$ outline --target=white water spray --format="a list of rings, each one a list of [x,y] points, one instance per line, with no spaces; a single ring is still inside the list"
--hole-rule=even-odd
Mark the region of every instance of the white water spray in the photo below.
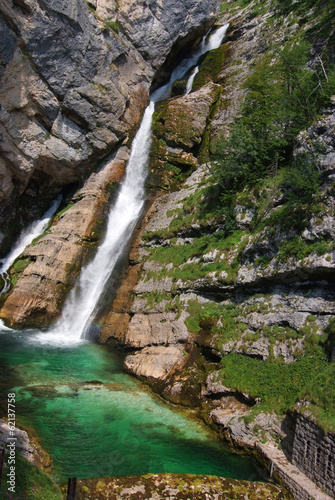
[[[210,37],[206,43],[204,38],[200,48],[199,47],[198,56],[196,62],[198,61],[199,57],[208,51],[218,48],[221,44],[225,36],[229,26],[229,23],[216,30]],[[196,66],[190,76],[187,82],[186,90],[185,95],[191,93],[194,80],[196,75],[199,71],[199,66]]]
[[[61,203],[62,197],[60,194],[52,203],[48,210],[43,215],[40,219],[32,223],[24,230],[22,232],[14,246],[7,256],[5,258],[0,268],[0,274],[4,280],[5,284],[0,294],[6,293],[9,289],[11,284],[10,279],[7,272],[16,259],[30,243],[44,232],[53,216]]]
[[[38,339],[43,342],[51,342],[60,344],[77,342],[84,338],[94,317],[94,313],[100,297],[111,274],[124,251],[130,239],[143,207],[145,199],[145,192],[144,187],[150,150],[152,117],[154,112],[155,103],[169,96],[173,82],[182,77],[198,62],[200,56],[209,50],[220,45],[227,30],[228,24],[218,30],[210,37],[207,43],[204,38],[198,51],[190,58],[186,59],[174,70],[168,83],[156,90],[153,94],[149,105],[146,110],[140,127],[133,142],[125,181],[122,186],[116,202],[109,215],[108,225],[105,238],[92,262],[83,269],[78,282],[72,291],[65,305],[61,318],[52,330],[48,333],[38,335]],[[215,45],[213,41],[215,36]]]
[[[186,90],[185,95],[187,95],[191,93],[194,80],[196,75],[199,71],[199,67],[197,66],[196,66],[189,78],[187,82]]]

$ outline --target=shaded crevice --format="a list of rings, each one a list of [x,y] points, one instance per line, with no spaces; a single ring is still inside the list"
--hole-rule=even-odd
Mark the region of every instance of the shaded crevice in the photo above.
[[[196,340],[195,344],[199,349],[201,353],[204,357],[209,363],[214,363],[216,364],[221,362],[222,356],[221,357],[215,353],[211,347],[202,344],[197,341]]]
[[[191,53],[196,51],[199,47],[203,37],[209,30],[214,25],[215,19],[212,19],[189,33],[185,36],[176,40],[164,62],[156,72],[154,76],[150,91],[152,92],[168,81],[173,70],[183,59],[190,57]],[[190,53],[190,47],[194,48]]]
[[[253,407],[256,403],[255,399],[250,396],[245,396],[241,393],[237,391],[231,390],[232,391],[226,390],[228,391],[215,393],[207,395],[206,394],[206,398],[213,401],[218,401],[225,398],[229,397],[233,397],[241,404],[248,405],[246,406]]]

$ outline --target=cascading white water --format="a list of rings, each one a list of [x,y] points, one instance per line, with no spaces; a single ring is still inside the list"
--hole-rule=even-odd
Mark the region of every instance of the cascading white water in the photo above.
[[[50,333],[51,337],[55,339],[79,339],[84,336],[92,314],[109,277],[123,252],[131,236],[142,209],[145,200],[144,191],[144,183],[146,176],[146,167],[150,150],[152,117],[154,110],[154,102],[151,101],[144,114],[142,122],[133,142],[130,158],[127,167],[127,174],[115,205],[111,211],[109,217],[106,235],[103,242],[100,246],[93,261],[84,268],[77,284],[72,291],[63,311],[61,318]]]
[[[209,37],[208,41],[205,45],[205,52],[216,49],[216,48],[220,47],[229,27],[229,23],[227,23],[219,28]]]
[[[175,81],[185,76],[185,75],[191,68],[197,64],[201,56],[207,52],[216,48],[220,46],[227,32],[229,26],[229,22],[223,26],[217,29],[213,34],[209,36],[206,42],[207,34],[203,39],[198,50],[189,58],[184,59],[173,71],[170,78],[169,82],[163,86],[156,90],[152,97],[155,102],[169,97],[172,85]]]
[[[220,46],[226,34],[227,30],[229,26],[229,23],[216,30],[210,37],[206,44],[205,37],[202,42],[201,46],[198,52],[198,56],[196,62],[203,54]],[[199,71],[199,66],[196,66],[190,76],[187,82],[186,90],[185,95],[191,93],[194,80],[196,75]]]
[[[185,95],[187,95],[191,93],[194,80],[196,75],[199,71],[199,67],[197,66],[196,66],[189,78],[187,82],[186,90]]]
[[[7,272],[16,259],[30,243],[44,232],[53,216],[61,203],[62,197],[60,194],[52,203],[49,208],[40,219],[32,223],[24,230],[22,232],[11,251],[9,253],[5,258],[0,268],[0,274],[4,280],[5,284],[0,293],[0,295],[7,292],[10,287],[11,282]]]
[[[169,96],[173,82],[182,77],[195,65],[203,54],[221,44],[229,25],[225,25],[217,30],[206,43],[204,38],[198,51],[190,58],[186,59],[174,70],[168,83],[156,90],[153,94],[149,105],[146,110],[140,127],[133,142],[125,180],[122,186],[116,202],[110,213],[107,230],[105,238],[92,262],[83,269],[78,282],[72,291],[65,305],[61,318],[52,330],[48,333],[37,335],[40,341],[60,343],[69,343],[76,342],[85,337],[99,299],[110,276],[115,266],[126,247],[141,213],[145,200],[144,185],[147,173],[146,169],[150,151],[152,118],[154,111],[155,103]]]

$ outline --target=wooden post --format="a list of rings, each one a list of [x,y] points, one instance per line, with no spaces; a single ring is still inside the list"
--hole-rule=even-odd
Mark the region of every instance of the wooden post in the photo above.
[[[4,460],[5,449],[0,449],[0,488],[1,486],[1,480],[3,468]]]
[[[67,500],[75,500],[76,489],[76,485],[77,479],[75,478],[69,478],[68,481],[68,487],[67,496]]]

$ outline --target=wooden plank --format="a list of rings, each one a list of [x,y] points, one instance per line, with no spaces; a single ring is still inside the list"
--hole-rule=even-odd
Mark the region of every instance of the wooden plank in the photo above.
[[[68,487],[67,496],[67,500],[75,500],[76,488],[77,478],[69,478],[68,481]]]

